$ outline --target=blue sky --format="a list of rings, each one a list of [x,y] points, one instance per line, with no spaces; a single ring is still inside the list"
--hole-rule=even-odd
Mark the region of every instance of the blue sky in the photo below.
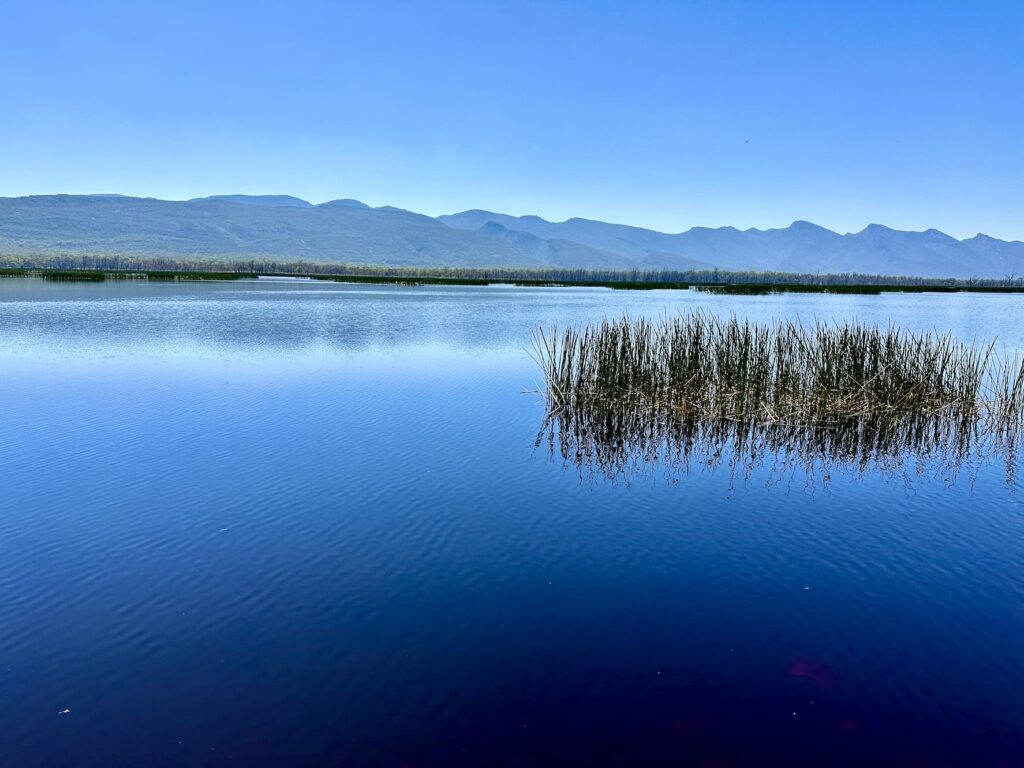
[[[1024,2],[1009,2],[557,2],[355,2],[61,3],[0,0],[0,195],[109,192],[177,199],[219,193],[291,193],[317,202],[343,196],[435,214],[476,207],[559,220],[576,215],[676,231],[695,225],[780,226],[804,218],[840,231],[857,231],[871,221],[909,229],[939,228],[962,238],[978,232],[1024,240]]]

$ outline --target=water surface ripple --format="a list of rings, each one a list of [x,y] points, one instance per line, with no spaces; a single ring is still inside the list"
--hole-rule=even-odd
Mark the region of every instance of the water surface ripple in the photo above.
[[[533,446],[545,411],[527,349],[533,327],[694,309],[768,320],[779,317],[888,323],[1024,348],[1018,297],[997,295],[777,296],[732,298],[686,292],[260,284],[48,284],[33,280],[1,280],[0,296],[0,764],[15,766],[320,766],[752,765],[1011,766],[1024,764],[1024,518],[1015,482],[994,465],[957,478],[836,473],[828,483],[778,479],[763,470],[731,489],[726,473],[696,467],[679,478],[653,473],[623,483],[585,476]]]

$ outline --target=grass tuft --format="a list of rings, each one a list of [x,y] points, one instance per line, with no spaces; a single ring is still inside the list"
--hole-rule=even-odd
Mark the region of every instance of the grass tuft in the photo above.
[[[595,325],[535,332],[535,354],[544,373],[549,445],[558,441],[562,455],[578,463],[593,463],[613,474],[630,462],[674,457],[688,459],[701,450],[701,461],[713,462],[730,452],[736,462],[780,453],[810,461],[853,463],[862,467],[872,463],[901,462],[908,454],[923,458],[940,454],[960,461],[997,446],[1005,455],[1013,454],[1024,417],[1024,365],[995,355],[993,343],[979,347],[956,340],[951,334],[913,333],[894,327],[880,328],[859,323],[803,325],[789,320],[767,325],[699,312],[658,321],[624,318]]]

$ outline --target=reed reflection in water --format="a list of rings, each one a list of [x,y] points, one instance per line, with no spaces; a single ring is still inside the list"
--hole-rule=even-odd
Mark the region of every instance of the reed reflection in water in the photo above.
[[[767,466],[782,477],[800,469],[808,479],[827,479],[836,467],[862,474],[873,470],[908,478],[932,471],[954,481],[961,471],[991,460],[1003,461],[1010,484],[1015,480],[1017,444],[1024,420],[1024,370],[1019,361],[994,354],[995,345],[970,345],[947,336],[857,324],[805,326],[789,320],[767,325],[697,313],[655,321],[624,318],[595,326],[536,332],[534,352],[544,372],[546,412],[536,443],[580,471],[617,479],[663,470],[674,480],[695,468],[728,467],[731,478],[749,479],[756,469]]]

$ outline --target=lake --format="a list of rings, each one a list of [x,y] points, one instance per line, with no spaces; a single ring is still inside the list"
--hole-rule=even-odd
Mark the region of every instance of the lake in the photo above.
[[[741,479],[713,466],[612,476],[588,471],[536,444],[544,416],[540,371],[529,353],[533,329],[622,316],[658,316],[696,309],[757,319],[856,320],[944,332],[1024,352],[1024,297],[972,294],[717,296],[687,291],[619,291],[581,288],[401,287],[263,281],[160,284],[128,281],[82,284],[6,279],[0,286],[0,762],[12,766],[745,766],[749,765],[1024,766],[1024,519],[1017,460],[976,463],[960,472],[914,465],[894,471],[836,467],[827,477],[757,468]]]

